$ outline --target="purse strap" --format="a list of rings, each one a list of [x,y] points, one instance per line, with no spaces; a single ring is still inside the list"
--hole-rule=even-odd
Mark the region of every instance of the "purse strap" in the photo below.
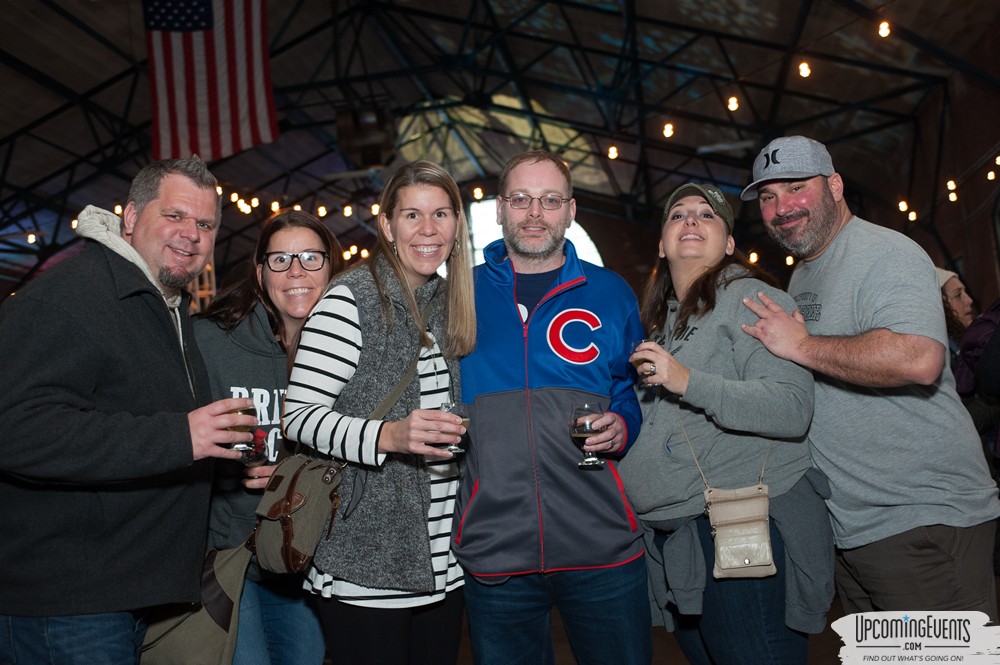
[[[393,389],[371,413],[368,419],[375,420],[382,419],[396,403],[411,381],[417,367],[422,347],[418,342],[417,348],[409,367]],[[354,479],[351,498],[343,513],[344,519],[348,518],[357,506],[363,495],[368,473],[368,469],[364,466],[359,466]],[[421,323],[425,325],[432,302],[428,302],[421,312]]]
[[[682,433],[686,441],[695,463],[706,489],[712,489],[697,458],[695,451],[686,431],[683,421],[683,417],[684,413],[679,404],[675,404],[678,411],[678,419]],[[771,441],[764,459],[758,481],[758,485],[762,485],[766,466],[773,447],[773,441]]]
[[[402,376],[392,390],[370,414],[367,419],[376,420],[383,418],[398,400],[412,379],[418,364],[422,347],[419,342],[411,362],[407,370]],[[421,311],[421,322],[425,323],[432,303],[428,302]],[[292,454],[294,455],[300,453],[303,443],[297,442]],[[278,462],[285,457],[279,449]]]

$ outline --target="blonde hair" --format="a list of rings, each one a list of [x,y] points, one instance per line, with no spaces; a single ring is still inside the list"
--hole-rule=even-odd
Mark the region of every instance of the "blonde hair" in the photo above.
[[[446,263],[448,275],[447,282],[447,341],[441,347],[446,356],[456,358],[468,355],[473,350],[476,340],[476,319],[473,286],[471,252],[469,231],[458,185],[447,171],[433,162],[418,160],[402,167],[394,173],[383,190],[379,210],[390,220],[398,210],[400,193],[403,188],[413,186],[430,186],[439,188],[446,193],[457,217],[456,239]],[[402,265],[382,227],[378,224],[376,246],[368,263],[378,288],[384,311],[391,317],[391,308],[378,280],[376,264],[378,255],[384,256],[401,284],[407,284]],[[414,320],[418,322],[422,344],[428,348],[432,344],[426,333],[426,322],[422,321],[412,289],[406,289],[407,305]]]

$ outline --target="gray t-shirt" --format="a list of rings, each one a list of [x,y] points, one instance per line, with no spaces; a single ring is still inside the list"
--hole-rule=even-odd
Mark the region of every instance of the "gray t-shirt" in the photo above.
[[[947,365],[935,385],[877,389],[861,387],[816,374],[815,412],[809,436],[815,465],[828,476],[833,492],[828,502],[837,546],[845,549],[861,546],[919,526],[938,524],[962,527],[974,526],[1000,515],[996,484],[991,479],[974,425],[955,391],[954,378]],[[943,308],[932,262],[916,243],[894,231],[853,217],[819,258],[798,265],[788,289],[802,312],[811,335],[854,336],[881,327],[897,333],[931,337],[947,347]]]

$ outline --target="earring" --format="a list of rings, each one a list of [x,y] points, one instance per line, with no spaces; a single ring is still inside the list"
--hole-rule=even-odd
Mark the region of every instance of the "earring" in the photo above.
[[[396,243],[394,241],[390,243],[394,254],[395,255],[398,257],[398,253],[396,245]]]

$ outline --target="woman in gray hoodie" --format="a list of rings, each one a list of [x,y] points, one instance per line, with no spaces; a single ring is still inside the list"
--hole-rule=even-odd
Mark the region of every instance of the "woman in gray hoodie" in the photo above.
[[[789,295],[773,287],[773,281],[735,249],[732,208],[715,186],[687,183],[673,192],[666,203],[658,249],[660,260],[647,285],[640,308],[643,324],[661,342],[642,342],[631,359],[644,379],[638,389],[644,422],[637,439],[619,467],[625,488],[644,524],[652,600],[661,612],[653,620],[673,631],[689,660],[695,664],[806,663],[808,632],[821,632],[833,594],[833,546],[827,512],[820,494],[823,478],[813,478],[806,434],[813,411],[813,379],[809,371],[772,355],[756,340],[741,331],[740,323],[753,323],[742,300],[763,291],[788,310],[796,308]],[[730,489],[756,485],[762,473],[771,497],[769,523],[776,574],[764,578],[713,579],[715,556],[711,524],[705,514],[704,486]]]
[[[269,218],[262,229],[244,276],[215,298],[195,326],[195,335],[209,372],[213,398],[246,397],[254,400],[258,422],[254,440],[267,454],[262,466],[245,467],[236,461],[216,465],[209,528],[209,547],[221,549],[239,546],[255,528],[255,509],[276,462],[282,442],[281,423],[282,402],[288,385],[288,352],[294,347],[303,324],[331,280],[343,267],[342,249],[335,237],[318,219],[305,212],[284,210]],[[233,663],[321,664],[324,657],[324,643],[319,621],[303,588],[302,575],[274,575],[261,570],[251,561],[241,599],[236,652]]]

